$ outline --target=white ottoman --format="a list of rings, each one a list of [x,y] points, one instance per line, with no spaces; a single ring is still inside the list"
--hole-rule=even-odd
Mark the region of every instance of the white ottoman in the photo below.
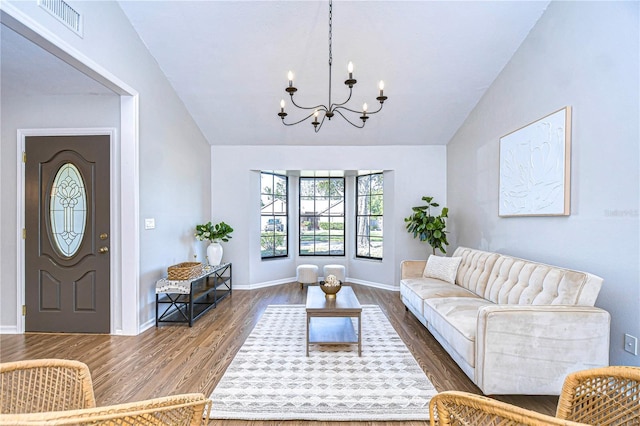
[[[334,275],[339,280],[344,283],[346,278],[345,267],[346,266],[334,264],[336,265],[325,265],[323,268],[323,276],[325,280],[328,275]]]
[[[316,284],[318,281],[318,267],[319,266],[315,265],[304,264],[297,266],[297,280],[300,284],[300,286],[302,289],[304,284]]]

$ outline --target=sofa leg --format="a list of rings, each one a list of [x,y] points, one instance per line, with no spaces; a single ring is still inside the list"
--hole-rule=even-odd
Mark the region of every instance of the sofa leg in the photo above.
[[[407,312],[408,311],[408,307],[406,305],[405,307],[405,311]]]

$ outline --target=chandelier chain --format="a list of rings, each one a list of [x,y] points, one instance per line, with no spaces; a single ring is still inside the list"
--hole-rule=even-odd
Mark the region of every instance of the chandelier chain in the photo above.
[[[329,3],[329,41],[328,39],[329,45],[329,64],[331,67],[332,63],[332,1],[330,0]]]

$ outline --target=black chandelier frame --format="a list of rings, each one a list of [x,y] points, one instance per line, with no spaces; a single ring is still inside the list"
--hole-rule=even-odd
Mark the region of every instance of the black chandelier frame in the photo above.
[[[358,81],[353,78],[352,63],[350,62],[348,67],[349,77],[344,83],[349,89],[349,93],[347,98],[344,102],[338,103],[332,103],[332,65],[333,61],[332,52],[332,0],[329,0],[329,59],[328,63],[329,67],[329,84],[328,101],[327,105],[321,104],[314,106],[306,106],[298,105],[293,98],[298,89],[293,84],[293,75],[291,71],[289,73],[289,85],[284,89],[290,96],[291,103],[299,109],[312,111],[309,115],[295,122],[289,123],[285,122],[285,118],[288,114],[284,109],[284,100],[281,101],[281,108],[278,114],[285,126],[293,126],[301,123],[313,117],[312,124],[316,133],[321,129],[325,119],[331,120],[336,114],[340,115],[343,119],[356,128],[363,128],[370,115],[380,112],[383,108],[384,102],[388,98],[384,94],[384,86],[381,80],[379,90],[379,96],[375,98],[380,104],[379,108],[374,111],[367,111],[367,104],[365,103],[362,110],[355,110],[346,106],[345,105],[351,100],[353,92],[353,87]],[[357,124],[350,120],[342,111],[347,111],[351,113],[362,114],[359,118],[363,123]],[[321,112],[324,112],[320,122],[318,120]]]

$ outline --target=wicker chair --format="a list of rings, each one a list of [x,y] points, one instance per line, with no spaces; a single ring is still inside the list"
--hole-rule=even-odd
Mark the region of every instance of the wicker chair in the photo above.
[[[200,393],[194,393],[157,398],[130,403],[84,409],[41,413],[0,415],[0,426],[17,425],[29,426],[38,425],[127,425],[135,426],[142,425],[203,425],[208,423],[211,401]]]
[[[640,425],[640,367],[611,366],[580,371],[568,375],[564,382],[557,409],[556,417],[602,426],[619,425]]]
[[[584,424],[549,416],[486,397],[465,392],[449,391],[437,394],[430,400],[430,424],[434,426],[483,425],[491,425],[510,426],[514,425],[539,426],[568,425],[575,426]]]
[[[78,409],[95,407],[95,400],[90,372],[86,364],[76,361],[57,359],[42,359],[2,363],[0,365],[0,413],[5,414],[34,413]]]

